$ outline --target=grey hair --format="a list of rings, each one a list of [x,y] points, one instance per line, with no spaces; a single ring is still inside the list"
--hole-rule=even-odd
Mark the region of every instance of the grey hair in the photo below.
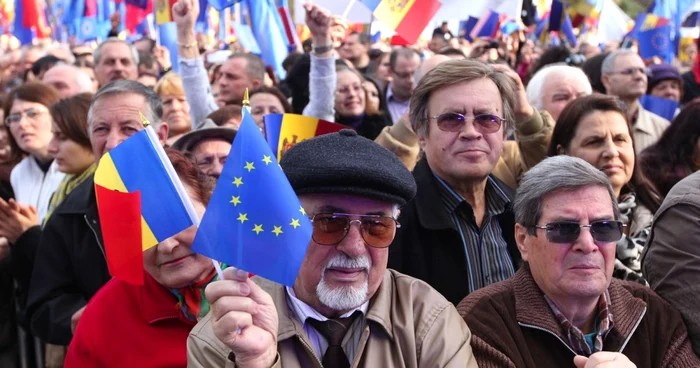
[[[514,109],[515,105],[515,87],[513,81],[506,74],[494,71],[492,67],[480,61],[469,59],[461,59],[442,62],[422,77],[415,89],[410,100],[410,111],[409,116],[413,129],[419,137],[427,137],[429,122],[428,104],[431,94],[435,91],[453,85],[480,79],[487,79],[492,81],[498,89],[501,97],[505,121],[503,133],[505,137],[514,129],[515,119]]]
[[[50,69],[61,68],[65,68],[70,70],[70,74],[78,87],[78,93],[86,93],[84,92],[94,93],[93,84],[92,80],[86,72],[79,68],[73,65],[64,62],[60,62]]]
[[[94,65],[98,65],[100,61],[101,52],[103,47],[108,44],[113,43],[122,43],[128,46],[132,54],[132,57],[135,65],[139,65],[139,58],[138,51],[133,44],[131,44],[125,41],[115,37],[111,37],[99,44],[99,46],[93,51]]]
[[[585,73],[579,68],[573,67],[563,63],[559,64],[554,64],[546,66],[535,73],[531,80],[528,82],[526,90],[528,101],[533,108],[540,111],[544,109],[544,90],[543,86],[546,80],[553,78],[560,80],[573,80],[583,86],[586,94],[588,95],[592,93],[592,88],[589,80]]]
[[[163,110],[160,97],[151,89],[138,82],[130,80],[118,80],[108,84],[97,92],[93,98],[88,111],[88,125],[91,125],[94,112],[93,110],[95,105],[100,99],[120,94],[136,94],[142,96],[146,102],[146,111],[143,112],[145,116],[151,123],[154,129],[158,128],[162,121]]]
[[[615,62],[617,57],[625,55],[638,55],[637,52],[630,49],[622,49],[613,52],[606,56],[601,66],[601,75],[606,75],[610,74],[614,72]]]
[[[26,60],[26,54],[30,51],[34,50],[38,50],[41,51],[40,57],[46,56],[47,54],[45,50],[42,46],[38,45],[29,44],[24,46],[21,48],[20,59],[20,60],[23,64]]]
[[[606,188],[611,200],[615,219],[620,219],[620,212],[615,194],[608,178],[604,173],[582,159],[566,155],[559,155],[545,159],[525,173],[518,187],[513,205],[516,222],[532,231],[542,215],[544,198],[557,191],[573,191],[592,186],[598,186]]]
[[[50,53],[54,50],[58,50],[67,51],[67,53],[68,59],[64,59],[65,62],[69,64],[74,64],[76,60],[74,55],[69,47],[65,44],[59,44],[51,47],[47,49],[47,54],[52,54]]]

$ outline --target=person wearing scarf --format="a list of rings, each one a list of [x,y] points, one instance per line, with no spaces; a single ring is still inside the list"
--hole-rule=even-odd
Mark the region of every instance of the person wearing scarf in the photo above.
[[[197,228],[193,226],[143,252],[145,279],[143,285],[134,285],[114,278],[102,287],[89,302],[78,321],[66,358],[64,367],[187,367],[186,344],[188,335],[199,319],[208,313],[209,305],[203,295],[205,287],[217,278],[212,259],[194,253],[191,249]],[[214,189],[215,180],[201,172],[195,163],[176,150],[166,149],[167,154],[186,189],[197,213],[201,217]]]

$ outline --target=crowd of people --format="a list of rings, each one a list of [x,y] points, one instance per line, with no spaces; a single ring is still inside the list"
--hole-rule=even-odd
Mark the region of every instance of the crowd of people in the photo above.
[[[259,57],[239,49],[219,63],[206,56],[217,51],[195,32],[199,1],[178,0],[171,11],[177,28],[178,62],[176,74],[166,49],[147,37],[132,43],[111,37],[96,45],[27,45],[0,55],[0,115],[5,126],[0,131],[0,367],[519,367],[700,367],[700,247],[700,165],[700,58],[687,66],[642,59],[636,49],[614,44],[544,45],[522,30],[471,43],[439,26],[428,44],[396,45],[386,40],[372,43],[365,33],[351,31],[342,18],[310,3],[304,5],[310,38],[284,61],[287,77],[281,81]],[[141,113],[149,120],[200,217],[205,211],[240,126],[246,89],[251,116],[264,135],[266,114],[294,113],[343,124],[348,129],[299,142],[286,151],[279,163],[312,223],[312,237],[294,286],[285,286],[228,266],[220,280],[211,259],[191,251],[197,229],[192,227],[144,251],[145,285],[133,285],[109,275],[93,180],[99,158],[143,128]],[[645,94],[675,101],[679,106],[670,122],[639,103]]]

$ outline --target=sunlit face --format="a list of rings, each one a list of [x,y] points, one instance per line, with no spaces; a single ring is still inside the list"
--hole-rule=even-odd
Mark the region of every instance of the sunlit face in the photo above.
[[[360,78],[354,73],[350,71],[342,71],[337,73],[337,77],[335,99],[335,109],[339,116],[348,117],[357,117],[363,114],[365,110],[365,95]]]
[[[572,300],[597,300],[610,284],[615,260],[616,242],[607,243],[595,241],[592,237],[589,229],[582,228],[578,240],[570,244],[559,244],[548,241],[545,229],[537,229],[533,236],[521,225],[516,223],[516,241],[521,252],[523,261],[528,262],[534,279],[541,290],[557,304],[563,303],[570,304]],[[543,226],[549,223],[561,221],[573,221],[585,226],[596,220],[615,220],[611,198],[606,188],[599,186],[590,186],[571,191],[556,191],[546,196],[542,203],[542,215],[536,225]]]
[[[554,119],[557,120],[561,112],[569,102],[577,98],[588,94],[585,87],[577,80],[559,75],[553,75],[544,81],[543,86],[542,105],[545,111],[549,112]]]
[[[197,229],[194,225],[189,228],[143,252],[145,270],[160,284],[167,288],[181,288],[201,281],[210,275],[213,270],[213,265],[211,259],[193,252],[191,248]],[[191,196],[193,206],[200,217],[204,214],[205,206],[197,199]],[[186,183],[185,188],[189,189]]]
[[[219,94],[218,98],[228,104],[239,104],[242,102],[245,89],[247,88],[251,89],[260,85],[261,81],[255,81],[251,80],[245,71],[248,61],[241,57],[226,60],[222,65],[220,69],[220,75],[218,79]]]
[[[227,142],[221,139],[205,139],[196,145],[191,152],[200,170],[207,175],[217,178],[220,176],[232,145],[231,142]]]
[[[15,141],[21,150],[41,159],[49,156],[48,151],[48,146],[52,136],[51,130],[52,124],[52,120],[47,107],[39,103],[24,101],[15,99],[11,108],[9,116],[22,116],[21,120],[10,125],[9,129]]]
[[[185,133],[192,130],[190,112],[190,106],[185,96],[183,95],[162,95],[161,97],[163,109],[163,121],[167,123],[172,136],[173,136]]]
[[[352,62],[356,62],[360,60],[363,55],[367,55],[368,50],[368,46],[361,43],[358,34],[352,34],[346,39],[338,50],[341,58],[348,60]]]
[[[275,95],[268,93],[257,93],[250,97],[250,106],[251,114],[259,128],[264,128],[263,120],[263,116],[269,114],[281,114],[285,112],[284,107],[279,99]]]
[[[143,129],[143,125],[141,121],[139,112],[148,110],[145,98],[137,94],[129,93],[104,96],[94,103],[92,109],[92,121],[89,122],[88,130],[93,151],[96,160],[99,161],[102,155],[115,147],[130,136]]]
[[[615,191],[619,195],[620,189],[630,181],[635,163],[635,154],[628,125],[624,117],[616,111],[593,111],[582,118],[578,125],[576,132],[567,149],[560,149],[560,153],[581,158],[605,173],[608,177]]]
[[[378,91],[376,86],[372,82],[366,81],[362,83],[362,85],[366,93],[367,105],[372,106],[375,111],[379,111],[380,105],[379,91]]]
[[[122,42],[111,42],[102,46],[100,50],[100,59],[95,66],[95,74],[100,86],[104,86],[109,83],[116,80],[136,80],[138,76],[138,69],[129,46]]]
[[[486,134],[480,133],[474,126],[473,117],[480,114],[491,114],[504,117],[503,107],[500,93],[494,82],[488,79],[478,79],[470,81],[446,86],[431,93],[428,105],[428,115],[432,117],[448,112],[457,112],[467,116],[467,121],[461,131],[455,132],[445,132],[438,128],[436,119],[429,119],[427,136],[419,137],[419,143],[423,149],[430,168],[441,178],[454,186],[462,181],[480,181],[486,179],[499,159],[503,150],[504,128],[503,123],[497,132]]]
[[[680,81],[673,79],[670,79],[662,81],[652,88],[650,92],[651,95],[675,101],[680,103],[681,91],[681,85]]]
[[[58,166],[59,171],[67,174],[76,175],[81,173],[95,162],[94,155],[89,147],[85,147],[70,139],[64,134],[55,123],[52,130],[53,137],[48,146],[48,151],[54,158]]]
[[[318,311],[328,316],[340,315],[361,305],[372,297],[383,280],[388,258],[388,248],[374,248],[367,245],[361,235],[359,227],[353,222],[346,237],[338,244],[334,246],[320,245],[311,240],[294,286],[294,290],[297,296]],[[393,206],[389,203],[356,196],[324,194],[300,196],[301,203],[309,216],[321,213],[375,214],[392,216]],[[336,302],[349,304],[340,309],[327,305]]]
[[[623,100],[634,99],[638,98],[646,93],[647,83],[646,67],[642,59],[637,54],[624,54],[618,56],[615,60],[613,73],[601,76],[601,80],[606,88],[607,93],[611,95],[618,96]]]

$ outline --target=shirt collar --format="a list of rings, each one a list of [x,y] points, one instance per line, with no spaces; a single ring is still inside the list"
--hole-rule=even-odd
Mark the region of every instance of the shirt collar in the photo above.
[[[505,210],[510,200],[506,194],[498,187],[492,177],[488,175],[486,185],[486,190],[485,194],[487,203],[486,213],[491,216],[501,215]],[[463,202],[466,202],[463,197],[459,194],[445,181],[435,174],[435,172],[431,170],[436,179],[439,184],[438,189],[444,205],[450,213],[454,213]]]
[[[326,321],[329,319],[315,310],[315,309],[296,297],[293,288],[287,286],[285,287],[288,298],[288,306],[298,320],[304,325],[309,317],[319,321]],[[362,305],[340,316],[342,318],[350,317],[354,313],[357,311],[361,312],[364,317],[367,313],[369,301],[365,301]]]

